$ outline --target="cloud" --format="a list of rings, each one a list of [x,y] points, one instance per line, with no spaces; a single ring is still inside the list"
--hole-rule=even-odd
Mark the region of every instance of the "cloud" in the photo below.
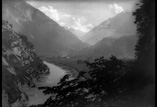
[[[59,25],[61,26],[65,26],[65,23],[64,22],[60,22]]]
[[[110,3],[109,8],[114,11],[115,15],[116,14],[120,13],[124,11],[122,7],[120,6],[117,5],[119,4],[111,4]]]
[[[43,12],[49,17],[55,21],[61,26],[65,26],[66,28],[71,29],[71,28],[77,30],[79,30],[83,32],[87,32],[93,28],[93,25],[88,23],[87,24],[87,19],[84,17],[80,16],[76,16],[69,14],[68,14],[64,12],[58,11],[60,10],[55,9],[51,6],[42,6],[38,8],[39,10]]]
[[[40,11],[44,12],[44,13],[55,21],[59,21],[60,20],[59,13],[57,10],[58,9],[55,9],[51,6],[42,6],[38,8]]]
[[[88,23],[89,24],[85,24],[87,20],[83,17],[72,17],[74,23],[73,26],[70,27],[76,30],[79,30],[83,32],[87,32],[93,28],[93,25]]]

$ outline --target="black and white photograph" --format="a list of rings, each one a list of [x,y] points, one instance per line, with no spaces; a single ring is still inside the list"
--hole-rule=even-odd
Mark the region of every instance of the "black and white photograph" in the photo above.
[[[2,107],[155,107],[155,0],[2,0]]]

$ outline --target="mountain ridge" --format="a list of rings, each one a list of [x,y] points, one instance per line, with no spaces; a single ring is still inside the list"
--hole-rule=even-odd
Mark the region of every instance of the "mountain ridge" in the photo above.
[[[82,38],[83,42],[87,43],[91,45],[93,45],[97,42],[101,40],[105,37],[113,37],[118,38],[125,35],[135,35],[136,33],[136,25],[134,23],[134,17],[132,16],[132,12],[123,12],[121,13],[120,13],[113,17],[108,19],[101,23],[99,25],[95,27],[84,35],[83,36]]]
[[[40,55],[50,56],[67,55],[76,51],[76,52],[86,47],[86,44],[82,43],[74,34],[69,31],[68,31],[63,27],[62,27],[56,22],[51,19],[43,13],[42,12],[23,1],[19,2],[13,1],[11,2],[4,2],[3,5],[3,19],[7,20],[13,25],[13,29],[18,32],[25,34],[28,38],[30,42],[32,42],[35,47],[36,53]]]
[[[122,36],[118,38],[110,37],[106,37],[99,41],[94,45],[92,45],[82,50],[81,52],[77,53],[76,54],[77,57],[87,57],[85,58],[90,57],[97,58],[103,56],[106,58],[111,57],[109,56],[113,55],[119,58],[125,58],[129,59],[127,58],[133,59],[134,57],[134,51],[135,53],[134,49],[136,42],[137,38],[136,35],[124,35],[126,36]]]

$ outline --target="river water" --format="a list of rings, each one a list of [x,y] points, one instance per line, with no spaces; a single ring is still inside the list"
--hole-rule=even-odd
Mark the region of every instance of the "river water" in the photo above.
[[[49,97],[51,95],[44,95],[42,91],[43,90],[38,90],[37,86],[38,87],[45,86],[52,86],[50,87],[57,85],[57,84],[64,75],[68,73],[68,71],[66,71],[63,69],[53,64],[46,62],[43,63],[46,64],[48,67],[50,71],[50,74],[46,76],[46,77],[42,79],[42,82],[40,82],[36,83],[36,87],[34,88],[29,88],[25,91],[29,97],[29,101],[28,105],[35,105],[44,103]]]

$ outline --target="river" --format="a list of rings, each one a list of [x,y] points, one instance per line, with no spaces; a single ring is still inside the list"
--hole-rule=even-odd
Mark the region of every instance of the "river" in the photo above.
[[[50,74],[46,76],[46,77],[42,79],[42,82],[40,82],[36,83],[36,87],[34,88],[29,88],[25,91],[29,97],[29,99],[28,106],[33,105],[41,104],[45,102],[49,97],[51,95],[44,95],[42,91],[43,90],[38,90],[37,86],[38,87],[45,86],[52,86],[50,87],[57,85],[60,80],[65,74],[69,73],[69,72],[53,64],[46,62],[43,63],[46,64],[48,67],[50,71]]]

